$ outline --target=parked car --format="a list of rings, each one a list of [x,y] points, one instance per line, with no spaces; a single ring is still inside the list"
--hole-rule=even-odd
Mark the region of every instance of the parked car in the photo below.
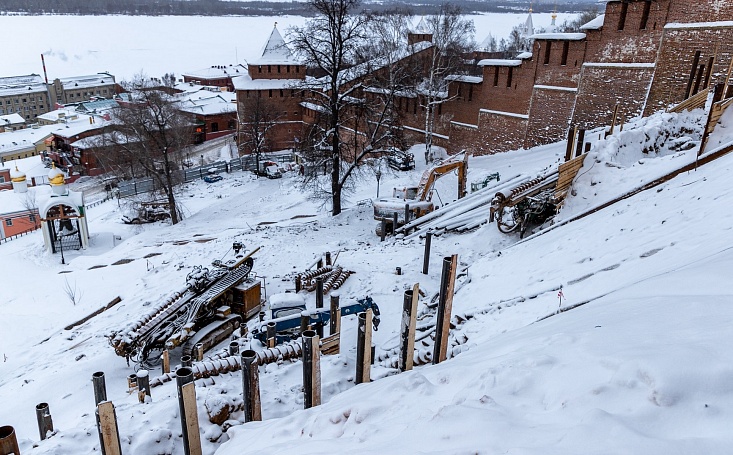
[[[387,159],[388,165],[392,168],[396,170],[404,171],[411,170],[415,168],[415,162],[413,154],[407,152],[399,149],[395,147],[391,147],[391,148],[387,150]]]
[[[223,177],[218,174],[216,169],[214,168],[208,170],[207,174],[203,179],[205,182],[210,183],[214,183],[224,179],[223,178]]]

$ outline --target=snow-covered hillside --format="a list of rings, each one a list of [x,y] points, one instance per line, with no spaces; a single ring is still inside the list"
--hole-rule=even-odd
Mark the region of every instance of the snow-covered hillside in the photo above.
[[[455,356],[436,366],[421,366],[401,375],[389,366],[389,359],[375,362],[371,383],[354,386],[356,319],[344,317],[341,354],[321,358],[323,405],[303,411],[301,361],[286,361],[260,367],[263,421],[242,425],[242,412],[234,412],[222,427],[209,423],[206,409],[241,403],[241,380],[239,372],[196,382],[205,454],[374,453],[457,453],[570,454],[574,453],[725,454],[732,445],[733,373],[730,354],[733,289],[726,277],[733,260],[729,235],[733,220],[727,209],[733,202],[728,176],[733,166],[733,156],[727,156],[584,218],[518,242],[518,236],[501,234],[492,223],[465,235],[448,234],[434,238],[430,275],[421,275],[423,246],[421,239],[380,241],[374,234],[370,206],[356,203],[375,196],[376,180],[360,181],[343,214],[333,218],[298,188],[295,175],[272,181],[235,173],[214,184],[193,183],[180,190],[189,217],[174,228],[161,224],[133,227],[122,224],[115,201],[89,209],[93,248],[71,255],[67,267],[41,249],[40,233],[0,246],[2,286],[0,349],[8,358],[0,367],[0,423],[14,425],[24,454],[92,454],[98,449],[90,374],[105,370],[109,398],[115,403],[125,454],[170,454],[182,452],[175,385],[169,383],[153,389],[153,402],[141,404],[127,392],[126,377],[134,370],[109,347],[105,335],[146,312],[147,308],[181,287],[190,268],[225,256],[234,240],[263,249],[255,255],[255,272],[267,277],[267,295],[292,288],[292,277],[325,251],[339,252],[338,264],[356,272],[338,292],[345,299],[370,295],[382,310],[382,322],[374,340],[377,356],[384,359],[397,344],[403,290],[419,281],[428,301],[439,288],[441,258],[458,253],[461,271],[454,300],[454,337],[462,343]],[[594,147],[559,218],[567,219],[654,178],[678,162],[693,160],[695,148],[643,153],[645,137],[628,128]],[[504,175],[536,172],[558,161],[566,148],[561,144],[469,160],[469,182],[496,171]],[[48,401],[58,433],[38,443],[33,406]],[[382,176],[381,192],[419,180],[419,170]],[[62,328],[120,295],[122,303],[70,331]],[[727,113],[708,148],[733,141],[732,120]],[[695,115],[660,119],[668,124],[693,128]],[[643,132],[663,130],[657,117],[635,124]],[[73,306],[63,290],[67,282],[79,289],[82,298]],[[453,194],[452,182],[444,178],[442,194]],[[694,146],[700,138],[693,131],[686,133]],[[563,302],[558,312],[558,291],[562,286]]]

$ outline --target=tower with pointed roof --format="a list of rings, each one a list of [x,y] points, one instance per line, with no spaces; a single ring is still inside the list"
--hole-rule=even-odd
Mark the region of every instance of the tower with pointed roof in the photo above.
[[[273,151],[295,148],[302,134],[303,112],[301,104],[303,97],[302,85],[306,77],[306,65],[295,57],[280,33],[276,22],[258,57],[249,61],[247,73],[232,79],[236,94],[239,123],[237,138],[240,153],[247,154],[252,152],[247,139],[248,119],[252,118],[251,109],[256,105],[273,113],[277,113],[274,126],[268,130],[268,148]]]
[[[420,42],[432,42],[433,36],[432,32],[426,23],[424,17],[422,17],[418,24],[413,28],[408,31],[408,45],[413,45]]]

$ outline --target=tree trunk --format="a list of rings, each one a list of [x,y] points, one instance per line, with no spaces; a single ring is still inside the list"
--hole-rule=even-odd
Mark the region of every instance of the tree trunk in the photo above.
[[[174,185],[172,179],[169,160],[167,151],[164,151],[164,155],[165,175],[166,181],[165,190],[167,194],[168,203],[169,207],[169,213],[171,217],[171,223],[174,225],[179,222],[174,193]]]

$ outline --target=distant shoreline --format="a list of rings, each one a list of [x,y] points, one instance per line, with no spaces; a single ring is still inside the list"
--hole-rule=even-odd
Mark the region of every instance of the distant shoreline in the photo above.
[[[243,17],[285,15],[309,17],[313,15],[306,1],[275,2],[261,1],[242,2],[238,1],[223,1],[212,3],[200,0],[162,4],[142,4],[133,0],[101,0],[94,6],[85,0],[68,0],[51,8],[45,0],[0,0],[0,16],[36,16],[59,15],[84,16],[195,16],[218,17]],[[457,0],[450,3],[460,6],[465,14],[498,13],[527,13],[530,2],[501,0],[492,2],[469,0]],[[370,3],[363,3],[364,10],[375,12],[387,11],[397,9],[407,10],[417,15],[424,15],[436,12],[441,2],[428,0],[419,4],[413,4],[408,2]],[[539,13],[550,13],[556,8],[559,13],[573,13],[581,11],[595,4],[592,0],[577,0],[554,3],[538,4],[533,5],[533,11]]]

